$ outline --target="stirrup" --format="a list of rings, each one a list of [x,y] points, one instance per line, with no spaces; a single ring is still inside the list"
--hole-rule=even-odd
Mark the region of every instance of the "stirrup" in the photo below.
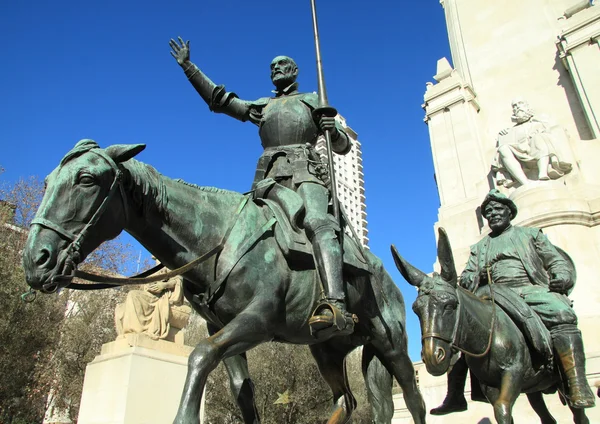
[[[311,335],[316,338],[321,339],[325,339],[334,336],[342,336],[351,334],[354,330],[354,324],[358,322],[358,318],[355,314],[351,314],[346,311],[342,312],[339,307],[334,304],[338,302],[325,299],[321,301],[314,310],[308,321]]]

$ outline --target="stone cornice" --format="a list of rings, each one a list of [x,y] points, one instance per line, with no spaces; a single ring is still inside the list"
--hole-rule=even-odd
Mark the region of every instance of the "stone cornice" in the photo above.
[[[589,15],[576,20],[577,15],[569,19],[557,40],[556,44],[562,58],[575,48],[584,44],[597,42],[600,35],[600,7],[591,7],[580,13]],[[569,25],[570,20],[576,21]]]
[[[459,103],[471,102],[476,111],[479,112],[480,106],[476,99],[476,95],[470,85],[462,81],[457,75],[453,76],[444,80],[438,84],[429,86],[424,97],[425,102],[422,106],[426,113],[425,122],[429,120],[431,116],[452,106]]]
[[[577,225],[589,227],[593,227],[600,224],[600,212],[572,211],[556,211],[542,214],[531,217],[519,222],[518,225],[528,227],[545,228],[560,225]]]

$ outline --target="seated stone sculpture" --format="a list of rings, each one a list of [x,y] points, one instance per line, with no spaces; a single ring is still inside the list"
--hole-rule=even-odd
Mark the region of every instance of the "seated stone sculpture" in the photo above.
[[[144,334],[155,340],[165,340],[183,344],[183,335],[181,331],[188,322],[191,308],[183,303],[183,297],[182,282],[180,277],[175,277],[171,279],[145,285],[142,290],[131,290],[128,294],[125,302],[118,305],[115,311],[115,323],[118,336],[122,337],[127,334]]]
[[[563,151],[565,142],[558,133],[562,133],[564,139],[564,130],[557,131],[550,125],[548,121],[535,116],[528,103],[521,99],[517,99],[512,102],[513,113],[512,120],[516,122],[515,126],[503,130],[498,134],[497,152],[491,169],[496,172],[497,184],[507,187],[511,187],[518,183],[524,185],[535,179],[542,181],[560,178],[571,171],[573,165],[565,160]]]

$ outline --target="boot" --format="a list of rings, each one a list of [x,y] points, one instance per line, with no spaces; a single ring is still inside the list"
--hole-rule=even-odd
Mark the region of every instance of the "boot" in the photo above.
[[[459,412],[467,410],[467,402],[464,396],[464,389],[468,372],[468,368],[464,357],[461,357],[454,365],[452,369],[448,374],[447,380],[448,384],[448,391],[446,397],[443,402],[439,407],[430,410],[430,415],[444,415],[455,412]]]
[[[593,407],[595,404],[595,398],[587,381],[585,369],[585,359],[584,350],[581,332],[576,328],[561,331],[552,334],[553,343],[559,358],[561,367],[568,390],[568,399],[571,406],[579,409]]]
[[[328,337],[334,334],[339,336],[351,334],[354,329],[354,316],[347,312],[345,302],[345,294],[343,288],[342,259],[341,247],[333,230],[325,230],[315,234],[312,240],[313,252],[316,265],[327,298],[318,304],[308,322],[313,335],[319,337]]]

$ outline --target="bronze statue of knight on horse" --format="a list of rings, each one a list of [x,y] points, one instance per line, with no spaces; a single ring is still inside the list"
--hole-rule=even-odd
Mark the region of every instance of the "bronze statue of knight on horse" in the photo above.
[[[103,242],[127,230],[163,264],[183,276],[184,295],[198,313],[206,319],[210,336],[195,347],[189,358],[188,371],[175,424],[196,424],[204,387],[209,374],[222,360],[230,376],[231,389],[246,423],[260,423],[245,353],[258,344],[274,340],[309,345],[320,371],[333,394],[330,424],[348,423],[356,404],[345,375],[345,356],[362,344],[363,371],[375,423],[390,424],[393,413],[390,373],[401,385],[408,408],[416,424],[425,424],[425,404],[417,386],[413,365],[408,355],[404,299],[379,259],[342,233],[330,167],[322,163],[313,148],[319,134],[324,133],[333,152],[345,153],[350,147],[348,137],[334,120],[335,110],[320,96],[298,93],[295,80],[299,69],[291,58],[278,55],[271,64],[271,76],[277,95],[248,103],[214,83],[189,61],[189,42],[171,40],[172,54],[210,109],[257,125],[264,149],[251,195],[189,184],[163,176],[152,167],[133,159],[146,145],[114,145],[102,148],[93,140],[81,140],[47,178],[47,189],[30,231],[24,254],[25,277],[32,289],[51,293],[63,288],[83,288],[72,281],[75,276],[87,276],[76,267]],[[151,281],[149,277],[127,279],[127,284]],[[94,287],[103,288],[126,283],[109,281]],[[312,246],[312,252],[297,247],[302,244]],[[296,242],[305,236],[309,242]]]

